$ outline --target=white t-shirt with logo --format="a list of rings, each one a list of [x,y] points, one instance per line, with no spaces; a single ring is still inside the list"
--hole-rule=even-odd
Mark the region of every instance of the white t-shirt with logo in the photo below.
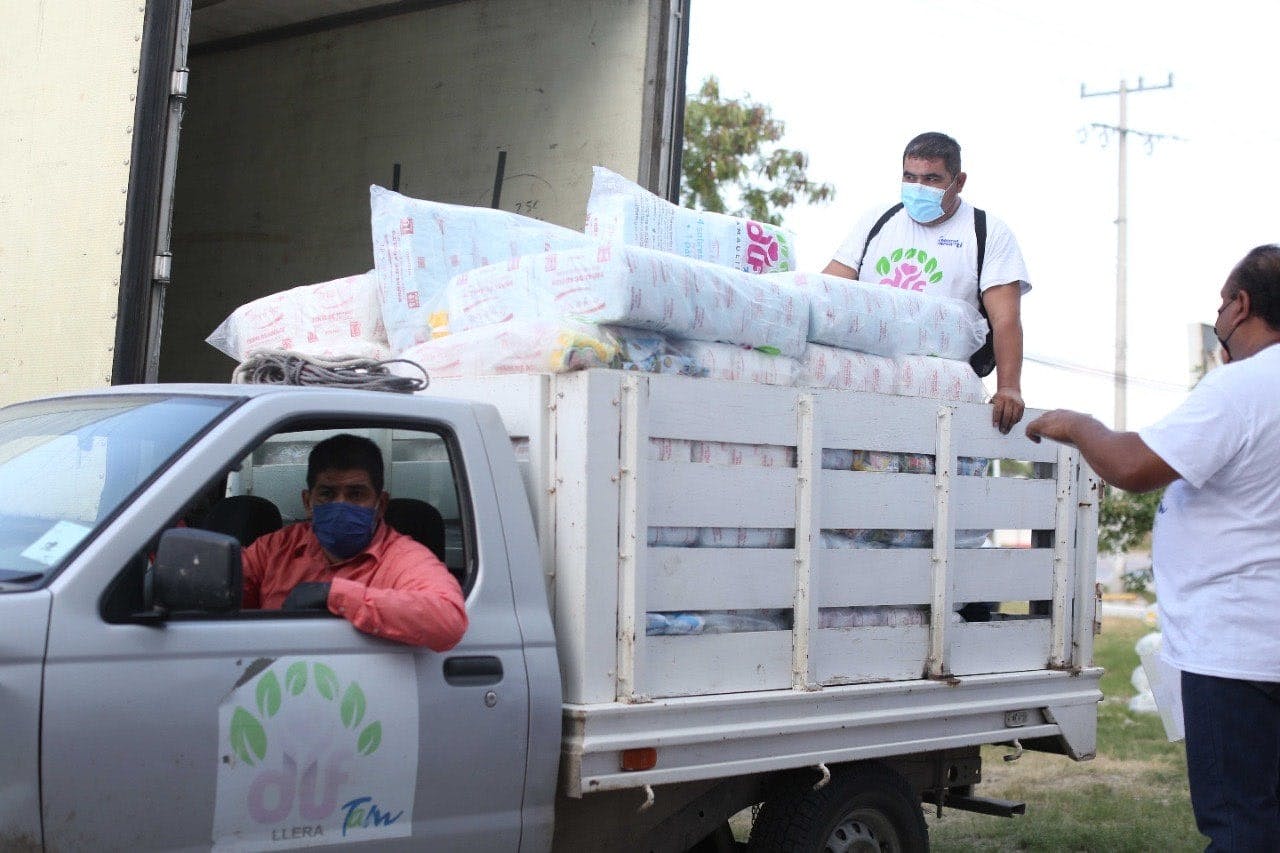
[[[1251,357],[1216,368],[1204,377],[1180,407],[1157,424],[1138,431],[1143,441],[1182,477],[1167,488],[1157,512],[1153,541],[1153,555],[1162,638],[1162,657],[1178,669],[1204,675],[1247,680],[1280,681],[1280,345],[1272,345]]]
[[[939,225],[925,226],[913,221],[904,209],[894,214],[871,241],[860,267],[863,247],[873,225],[892,205],[868,211],[858,222],[834,255],[835,260],[858,271],[858,280],[886,284],[907,290],[960,299],[978,309],[977,252],[973,206],[961,199],[959,210]],[[987,237],[981,285],[984,291],[993,286],[1018,282],[1024,294],[1032,288],[1020,250],[1012,233],[1003,222],[987,213]]]

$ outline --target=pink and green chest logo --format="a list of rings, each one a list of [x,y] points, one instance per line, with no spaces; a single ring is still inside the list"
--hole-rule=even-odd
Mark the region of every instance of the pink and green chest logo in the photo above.
[[[937,258],[929,256],[925,251],[914,248],[897,248],[887,255],[880,257],[875,265],[876,272],[881,276],[880,283],[908,290],[922,292],[928,284],[935,284],[943,280],[944,274]]]

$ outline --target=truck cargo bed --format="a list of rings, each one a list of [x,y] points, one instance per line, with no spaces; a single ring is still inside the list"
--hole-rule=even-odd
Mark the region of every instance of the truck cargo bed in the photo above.
[[[1061,737],[1064,752],[1079,758],[1092,756],[1100,670],[1092,668],[1097,481],[1072,449],[997,433],[986,405],[599,370],[559,375],[524,375],[435,382],[428,393],[480,400],[496,405],[518,452],[538,529],[564,682],[567,792],[572,793],[1026,738]],[[646,613],[741,613],[761,610],[786,613],[788,629],[647,637]],[[786,548],[650,547],[651,529],[782,531]],[[836,470],[822,465],[834,450],[913,456],[913,470]],[[832,612],[868,613],[871,607],[923,614],[917,623],[827,627]],[[714,443],[714,448],[765,448],[740,464],[683,460],[684,443]],[[827,547],[833,533],[851,543],[864,531],[907,531],[910,548]],[[962,476],[958,461],[1015,459],[1030,476]],[[1032,547],[956,548],[956,531],[989,530]],[[659,763],[652,771],[621,773],[617,753],[631,747],[658,747]],[[965,602],[1001,603],[991,621],[965,621],[953,611]],[[654,449],[671,441],[679,450],[660,454]]]

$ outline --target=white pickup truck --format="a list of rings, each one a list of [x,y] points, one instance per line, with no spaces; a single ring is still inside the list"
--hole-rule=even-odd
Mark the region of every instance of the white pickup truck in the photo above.
[[[1100,670],[1092,665],[1097,481],[1072,450],[996,433],[986,406],[599,370],[441,382],[422,394],[233,385],[130,385],[0,408],[0,681],[0,847],[7,849],[270,849],[340,843],[436,850],[728,850],[730,816],[760,803],[749,842],[758,850],[927,849],[922,803],[1008,814],[1018,806],[976,797],[982,744],[1007,743],[1084,759],[1093,756]],[[390,494],[408,507],[434,506],[422,519],[465,589],[471,626],[459,646],[444,654],[375,639],[326,614],[239,610],[239,542],[204,529],[230,505],[270,506],[285,524],[300,517],[307,451],[317,439],[339,430],[368,434],[385,450]],[[929,464],[894,472],[824,468],[845,450],[905,454]],[[695,535],[674,545],[659,530],[781,531],[770,547],[706,547],[726,542]],[[1033,547],[958,547],[956,530],[1022,531]],[[655,448],[772,448],[759,466]],[[874,530],[917,531],[910,548],[834,547]],[[1034,476],[974,476],[964,459],[1028,462]],[[1001,603],[989,621],[966,621],[954,612],[962,602]],[[750,630],[719,617],[764,612],[776,622]],[[681,614],[704,630],[681,634],[652,628]]]

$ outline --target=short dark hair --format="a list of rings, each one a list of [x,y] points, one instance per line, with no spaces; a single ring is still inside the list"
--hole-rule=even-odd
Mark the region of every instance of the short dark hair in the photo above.
[[[364,470],[368,475],[375,491],[382,492],[384,484],[384,460],[378,445],[368,438],[346,433],[333,436],[316,444],[309,453],[306,483],[309,490],[314,488],[319,475],[325,471],[340,470]]]
[[[1280,330],[1280,245],[1268,244],[1253,248],[1235,267],[1229,277],[1234,292],[1244,291],[1250,294],[1250,315],[1261,317],[1273,330]]]
[[[903,157],[904,162],[908,157],[930,160],[942,160],[947,169],[953,177],[961,172],[961,150],[959,144],[948,135],[938,132],[926,132],[915,137],[909,142],[904,150]]]

